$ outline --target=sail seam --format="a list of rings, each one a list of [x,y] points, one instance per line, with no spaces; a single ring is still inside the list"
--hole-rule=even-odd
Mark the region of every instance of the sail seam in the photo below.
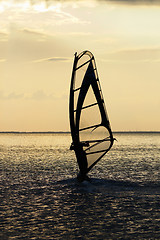
[[[101,143],[103,143],[105,141],[112,141],[108,138],[105,139],[99,140],[98,139],[95,143],[95,145],[94,143],[91,147],[90,145],[87,149],[84,150],[87,151],[100,144]]]
[[[91,59],[81,65],[74,70],[77,70],[82,67],[88,63],[92,61],[93,57]]]
[[[99,153],[107,151],[106,148],[105,150],[101,150],[92,152],[86,153],[86,155],[95,154],[95,153]]]
[[[98,103],[99,102],[95,103],[82,107],[81,109],[84,109],[97,105]],[[74,110],[75,113],[77,110]]]
[[[87,140],[87,141],[84,141],[84,142],[88,142],[88,143],[100,143],[104,141],[111,141],[111,139],[110,138],[107,138],[107,139],[102,139],[102,140]],[[82,142],[83,142],[83,141]]]
[[[101,126],[101,124],[96,124],[98,125],[94,125],[84,128],[78,130],[80,131],[87,130],[88,129],[96,127]]]
[[[72,91],[74,91],[74,92],[79,90],[83,87],[80,87],[76,89]]]

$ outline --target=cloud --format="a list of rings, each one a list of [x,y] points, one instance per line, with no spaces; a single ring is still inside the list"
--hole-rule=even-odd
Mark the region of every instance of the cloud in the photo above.
[[[108,3],[122,4],[129,5],[160,5],[160,0],[76,0],[78,1],[72,0],[22,0],[20,1],[16,0],[12,0],[12,2],[9,0],[2,0],[0,3],[0,12],[2,12],[7,8],[12,5],[12,7],[15,6],[22,9],[23,11],[27,11],[30,7],[31,8],[35,11],[39,12],[54,11],[58,9],[59,11],[59,8],[62,4],[64,8],[67,4],[71,5],[73,8],[77,8],[81,6],[88,7],[94,7],[97,5],[95,4]]]
[[[21,30],[22,32],[36,37],[46,37],[46,34],[45,34],[40,31],[27,28],[25,28]]]
[[[73,0],[28,0],[28,1],[31,5],[35,5],[39,3],[44,3],[47,5],[45,6],[50,6],[52,4],[56,2],[66,3],[67,2],[75,3],[76,2]],[[159,2],[159,0],[96,0],[99,2],[115,2],[122,3],[120,2],[130,3],[135,3],[139,2],[146,3],[144,2],[152,3]],[[90,2],[92,1],[80,0],[75,1],[77,2],[82,2],[87,3],[85,2]],[[21,2],[26,2],[25,0],[21,0]],[[15,3],[19,1],[15,0],[14,0]],[[94,0],[93,1],[94,3]]]
[[[12,92],[8,94],[4,94],[4,92],[2,91],[0,91],[0,99],[3,100],[12,100],[10,99],[15,100],[24,98],[24,94],[20,94],[13,92]]]
[[[26,28],[21,28],[17,29],[14,29],[14,32],[16,32],[17,36],[18,34],[22,42],[22,39],[26,39],[38,42],[42,42],[47,41],[47,40],[50,36],[47,34],[43,32],[43,30],[36,29]]]
[[[37,63],[49,61],[50,62],[65,62],[72,61],[72,58],[66,57],[53,57],[49,58],[46,58],[40,59],[33,61],[33,62]]]
[[[1,29],[9,29],[10,27],[10,23],[18,23],[22,26],[24,25],[28,28],[40,28],[45,30],[46,31],[54,26],[68,24],[78,24],[82,22],[81,20],[72,14],[70,12],[64,5],[67,5],[57,1],[47,1],[43,0],[35,1],[29,1],[31,0],[20,1],[12,0],[14,1],[6,0],[2,0],[0,3],[1,25]]]
[[[57,61],[55,62],[59,61],[58,62],[60,61],[61,62],[73,60],[71,58],[61,57],[52,57],[54,58],[49,58],[48,61]]]
[[[160,0],[96,0],[99,2],[103,2],[101,3],[106,2],[107,2],[119,4],[135,5],[160,5]]]
[[[47,95],[43,90],[39,90],[35,92],[31,95],[30,99],[39,100],[46,100],[53,97],[53,95]]]
[[[9,100],[10,99],[20,99],[24,97],[24,94],[18,94],[13,92],[11,93],[7,96]]]
[[[160,4],[160,0],[91,0],[93,1],[79,0],[76,1],[72,0],[30,0],[29,2],[33,5],[40,3],[45,3],[46,7],[48,6],[48,7],[52,5],[53,4],[55,4],[55,2],[60,3],[72,3],[74,7],[75,6],[78,6],[78,4],[82,4],[83,3],[85,5],[89,6],[93,6],[93,3],[96,2],[100,3],[101,2],[111,2],[119,4],[138,4],[143,5],[148,4],[152,5],[156,4]]]
[[[144,49],[125,49],[110,53],[109,54],[105,54],[105,61],[112,62],[159,62],[160,60],[160,48],[148,48]]]
[[[63,92],[56,94],[58,93],[47,93],[42,90],[39,90],[30,95],[27,99],[30,100],[44,101],[45,100],[58,100],[62,99],[62,100],[67,98],[69,96],[65,93],[67,92]]]
[[[27,100],[25,101],[32,100],[40,101],[51,100],[63,100],[67,98],[68,98],[68,93],[65,92],[67,91],[57,93],[51,92],[52,93],[47,93],[41,89],[34,92],[29,94],[30,93],[19,93],[13,92],[7,93],[7,94],[2,91],[0,91],[0,100]]]

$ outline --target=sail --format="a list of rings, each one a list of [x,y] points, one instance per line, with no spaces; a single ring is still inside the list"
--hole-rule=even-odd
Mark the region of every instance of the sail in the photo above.
[[[78,55],[76,52],[75,56],[72,75],[70,91],[70,124],[72,139],[71,149],[75,151],[81,174],[85,174],[109,151],[112,146],[113,142],[113,137],[109,121],[106,110],[98,75],[94,57],[92,53],[88,51],[84,51]]]

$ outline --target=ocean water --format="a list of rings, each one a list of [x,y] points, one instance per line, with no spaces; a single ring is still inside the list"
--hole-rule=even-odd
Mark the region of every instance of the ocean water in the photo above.
[[[86,240],[109,239],[160,239],[160,133],[115,133],[114,136],[119,141],[114,143],[113,147],[93,169],[89,174],[91,182],[78,183],[76,177],[78,170],[75,157],[74,152],[69,150],[71,139],[70,134],[1,134],[0,135],[0,239],[45,239],[82,239]]]

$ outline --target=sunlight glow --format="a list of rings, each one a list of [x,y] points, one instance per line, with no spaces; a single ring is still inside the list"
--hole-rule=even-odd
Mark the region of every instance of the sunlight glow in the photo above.
[[[27,0],[28,1],[4,1],[2,0],[0,3],[0,12],[3,12],[9,9],[12,9],[14,11],[18,11],[25,12],[33,10],[39,12],[44,12],[53,11],[57,10],[61,8],[61,3],[56,3],[49,5],[47,5],[45,1],[43,1],[35,3],[34,4]]]
[[[112,125],[114,130],[159,130],[160,112],[160,99],[159,95],[160,83],[160,6],[154,6],[130,4],[115,4],[119,1],[77,0],[78,1],[69,0],[0,0],[0,71],[1,87],[0,92],[1,106],[0,112],[3,116],[3,122],[0,118],[0,129],[13,130],[13,124],[17,130],[23,116],[30,116],[30,120],[33,124],[30,130],[38,129],[43,131],[43,127],[46,123],[38,119],[43,119],[44,114],[50,113],[52,119],[52,123],[46,127],[52,129],[53,125],[56,130],[68,130],[68,101],[70,80],[74,55],[75,51],[79,53],[84,50],[90,50],[95,56],[104,96]],[[39,112],[39,117],[30,113]],[[64,90],[66,90],[65,97],[61,96]],[[28,125],[27,118],[23,125]],[[16,121],[11,120],[14,114]],[[57,96],[51,92],[57,92]],[[38,122],[38,126],[33,123]]]
[[[12,1],[1,1],[0,4],[0,10],[3,10],[3,13],[6,9],[7,10],[11,8],[14,10],[19,9],[21,9],[21,11],[25,11],[28,10],[28,9],[30,5],[31,4],[27,1],[22,2]]]
[[[38,4],[34,4],[32,7],[35,11],[40,12],[47,12],[52,11],[50,12],[54,11],[58,11],[61,7],[61,4],[60,3],[56,4],[53,5],[53,4],[49,6],[46,5],[46,3],[42,2]]]

